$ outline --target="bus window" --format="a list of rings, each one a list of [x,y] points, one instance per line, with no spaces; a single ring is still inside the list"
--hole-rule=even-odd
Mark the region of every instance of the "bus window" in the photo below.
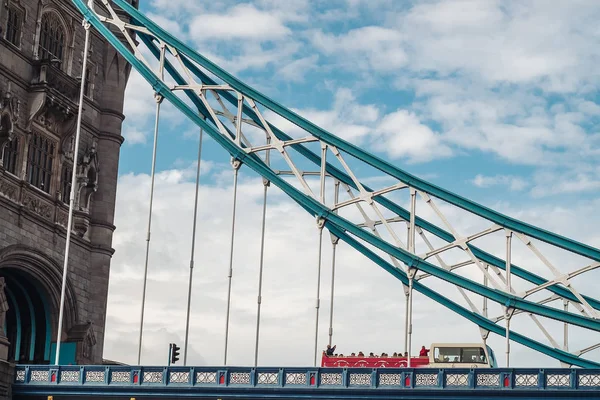
[[[477,347],[436,347],[434,350],[434,359],[436,363],[464,363],[471,364],[476,363],[487,364],[487,361],[484,349]]]
[[[434,358],[435,362],[444,363],[456,362],[460,362],[460,358],[461,348],[455,347],[441,347],[434,349]]]

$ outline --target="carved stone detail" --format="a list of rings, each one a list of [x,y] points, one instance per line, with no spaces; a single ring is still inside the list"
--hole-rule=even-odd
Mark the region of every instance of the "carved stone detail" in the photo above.
[[[18,188],[6,181],[2,180],[0,180],[0,195],[5,197],[15,202],[19,201],[18,200]]]
[[[58,210],[57,213],[56,223],[66,229],[67,228],[68,220],[68,213],[64,211],[60,210]]]
[[[89,216],[80,212],[75,212],[73,218],[73,224],[72,228],[75,234],[80,237],[84,236],[88,230],[90,226],[90,221]]]
[[[5,92],[0,91],[0,158],[5,145],[14,139],[14,129],[18,124],[20,112],[20,101],[12,91],[12,83],[8,81],[8,86]]]
[[[42,200],[29,194],[25,194],[23,201],[23,206],[27,209],[47,219],[51,219],[52,215],[52,206],[51,206]]]
[[[96,344],[96,339],[92,322],[86,322],[88,323],[80,324],[76,325],[71,328],[68,333],[68,340],[73,342],[77,342],[80,348],[80,353],[84,360],[79,360],[85,363],[90,363],[93,352],[93,349]]]
[[[55,133],[65,135],[65,133],[70,133],[75,125],[75,116],[77,107],[79,87],[79,82],[75,79],[69,76],[59,68],[46,61],[42,61],[35,64],[36,72],[31,88],[31,93],[29,101],[30,107],[27,125],[27,130],[31,132],[31,124],[35,121],[48,130]]]
[[[78,163],[77,170],[77,193],[78,209],[85,212],[89,212],[91,196],[97,191],[98,185],[99,162],[97,155],[97,142],[95,139],[89,148],[84,153]]]

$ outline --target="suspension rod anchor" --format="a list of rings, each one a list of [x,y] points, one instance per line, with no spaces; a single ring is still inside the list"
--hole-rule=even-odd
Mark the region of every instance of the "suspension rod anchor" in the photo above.
[[[235,170],[237,170],[241,167],[242,163],[239,159],[235,158],[232,158],[231,161],[232,168]]]
[[[337,245],[339,242],[339,237],[336,236],[330,232],[330,237],[332,245]]]
[[[320,230],[322,230],[324,227],[326,220],[324,218],[320,217],[319,216],[316,220],[317,228]]]

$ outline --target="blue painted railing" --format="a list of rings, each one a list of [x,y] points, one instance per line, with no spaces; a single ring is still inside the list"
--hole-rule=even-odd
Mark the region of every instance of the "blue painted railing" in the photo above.
[[[467,390],[555,390],[600,391],[600,370],[578,369],[433,369],[426,368],[410,369],[329,368],[225,367],[151,367],[129,366],[25,366],[17,365],[13,390],[17,393],[22,390],[42,388],[48,391],[71,388],[89,391],[108,389],[185,389],[196,388],[200,391],[210,388],[264,389],[269,388],[288,390],[307,389],[319,390],[334,389],[347,389],[388,390],[392,389]]]

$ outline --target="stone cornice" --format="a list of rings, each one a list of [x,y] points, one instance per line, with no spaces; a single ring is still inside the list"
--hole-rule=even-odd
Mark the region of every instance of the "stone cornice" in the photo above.
[[[99,140],[106,140],[115,142],[119,144],[121,146],[124,141],[124,137],[119,134],[117,134],[109,132],[101,131],[98,137]]]
[[[91,226],[94,227],[100,227],[105,228],[113,232],[116,230],[116,226],[114,224],[103,221],[92,219],[91,222]]]
[[[97,253],[106,255],[110,257],[111,257],[115,254],[115,249],[111,247],[104,246],[98,245],[92,245],[90,249],[91,253]]]
[[[124,121],[126,117],[122,112],[116,110],[100,108],[99,111],[104,115],[110,115],[114,116],[118,118],[122,121]]]

